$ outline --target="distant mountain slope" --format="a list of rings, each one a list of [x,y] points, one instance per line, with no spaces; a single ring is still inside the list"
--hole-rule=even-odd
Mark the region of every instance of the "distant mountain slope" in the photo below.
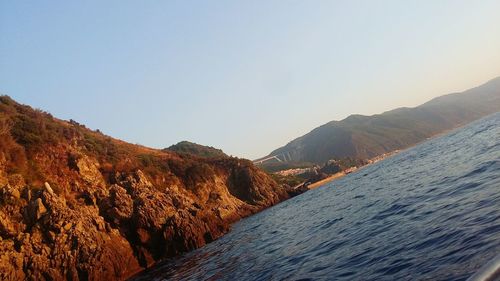
[[[194,143],[187,141],[182,141],[163,150],[165,151],[173,151],[178,153],[191,155],[200,157],[205,158],[211,158],[213,159],[229,157],[221,150],[210,146],[206,146]]]
[[[415,108],[400,108],[380,114],[371,116],[353,115],[341,121],[332,121],[313,130],[309,133],[292,141],[285,146],[275,150],[262,159],[278,160],[284,162],[310,162],[322,164],[330,159],[349,157],[366,159],[399,149],[408,147],[439,133],[465,124],[490,114],[500,111],[500,77],[490,81],[483,85],[460,93],[445,95],[432,100]]]

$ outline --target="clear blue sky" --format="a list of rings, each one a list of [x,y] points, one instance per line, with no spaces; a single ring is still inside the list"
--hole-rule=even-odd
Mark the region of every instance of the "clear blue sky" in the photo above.
[[[63,119],[74,119],[109,135],[131,142],[159,148],[184,140],[220,147],[229,154],[250,158],[257,158],[328,121],[342,119],[352,113],[367,114],[379,113],[399,106],[415,106],[433,97],[470,88],[500,75],[500,0],[464,1],[295,1],[291,0],[271,1],[183,1],[0,1],[0,91],[23,103],[46,110]]]

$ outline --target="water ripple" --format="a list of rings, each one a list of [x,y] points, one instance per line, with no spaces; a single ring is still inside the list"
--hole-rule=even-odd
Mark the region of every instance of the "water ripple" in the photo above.
[[[173,260],[162,263],[135,278],[139,280],[465,280],[500,252],[500,114],[496,114],[438,138],[434,139],[331,183],[294,198],[237,223],[229,234],[200,249]]]

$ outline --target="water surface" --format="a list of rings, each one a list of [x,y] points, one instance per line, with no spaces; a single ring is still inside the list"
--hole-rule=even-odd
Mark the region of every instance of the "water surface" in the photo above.
[[[433,139],[366,168],[275,206],[235,224],[231,232],[215,242],[172,261],[163,262],[136,279],[141,280],[297,280],[304,279],[321,280],[465,280],[479,268],[500,253],[500,112],[438,138]]]

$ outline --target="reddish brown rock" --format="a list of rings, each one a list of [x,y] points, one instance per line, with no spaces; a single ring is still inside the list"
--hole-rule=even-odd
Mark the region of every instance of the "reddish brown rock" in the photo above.
[[[122,280],[160,260],[203,246],[227,232],[231,223],[287,198],[286,191],[249,161],[225,156],[211,159],[148,148],[123,142],[89,130],[74,121],[67,122],[54,118],[50,115],[16,103],[8,97],[0,96],[0,120],[8,120],[11,127],[0,132],[0,245],[0,280]]]

